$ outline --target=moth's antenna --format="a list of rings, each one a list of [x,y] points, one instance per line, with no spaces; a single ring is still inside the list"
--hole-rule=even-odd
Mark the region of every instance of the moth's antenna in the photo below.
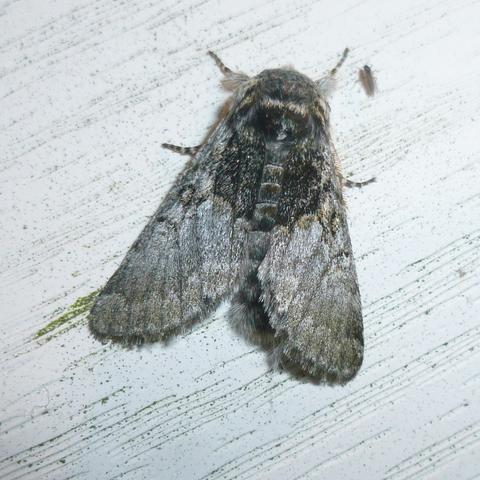
[[[216,64],[221,71],[225,77],[221,82],[224,88],[228,90],[234,91],[241,85],[245,82],[249,80],[249,76],[241,72],[235,72],[226,66],[216,54],[212,51],[208,51],[208,55],[213,58]]]
[[[345,49],[343,52],[342,56],[336,65],[330,72],[330,76],[334,77],[336,73],[341,66],[342,66],[346,59],[349,53],[349,48],[345,48]]]
[[[208,51],[208,55],[210,55],[214,60],[216,64],[224,75],[227,76],[232,75],[234,72],[224,64],[218,56],[212,51]]]
[[[319,87],[321,92],[325,97],[329,97],[333,92],[336,84],[336,80],[335,76],[337,71],[343,64],[349,52],[349,48],[345,48],[340,59],[333,69],[331,69],[329,73],[323,77],[316,81],[316,82]]]

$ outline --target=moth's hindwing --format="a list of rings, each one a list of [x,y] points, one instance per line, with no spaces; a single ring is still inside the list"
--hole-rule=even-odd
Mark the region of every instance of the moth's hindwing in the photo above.
[[[277,352],[283,365],[323,380],[343,383],[353,377],[360,368],[363,358],[363,329],[360,296],[339,176],[336,171],[333,152],[327,141],[312,148],[307,145],[296,145],[286,166],[285,177],[292,179],[283,196],[283,204],[279,203],[279,213],[284,212],[286,219],[290,218],[288,225],[276,226],[272,231],[269,249],[259,269],[259,277],[263,292],[262,299],[278,342]],[[316,198],[317,209],[309,212],[301,207],[309,204],[312,198]],[[308,177],[294,173],[301,165],[310,172]]]

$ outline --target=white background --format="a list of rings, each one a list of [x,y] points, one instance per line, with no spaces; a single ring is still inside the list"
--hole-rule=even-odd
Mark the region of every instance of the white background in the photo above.
[[[0,2],[0,246],[0,346],[0,479],[384,479],[431,478],[468,480],[480,477],[480,307],[480,27],[480,3],[469,0],[384,2],[380,0],[314,1],[310,0],[228,1],[4,0]],[[375,185],[346,191],[351,233],[364,306],[366,357],[361,373],[345,387],[314,386],[268,370],[264,352],[252,348],[227,327],[223,308],[189,334],[164,345],[128,350],[98,343],[89,334],[83,315],[49,341],[34,339],[35,332],[67,309],[75,300],[101,287],[112,273],[188,159],[161,149],[161,142],[195,145],[202,139],[227,94],[219,88],[220,73],[205,51],[213,48],[229,66],[253,75],[265,68],[291,64],[314,79],[331,68],[346,45],[352,51],[339,75],[339,86],[331,102],[333,136],[346,173],[357,181],[377,176]],[[367,98],[357,81],[357,69],[368,62],[377,74],[379,95]]]

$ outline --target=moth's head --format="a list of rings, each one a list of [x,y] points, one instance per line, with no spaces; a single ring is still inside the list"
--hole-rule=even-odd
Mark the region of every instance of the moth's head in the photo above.
[[[216,54],[210,51],[208,55],[212,56],[217,64],[221,69],[225,76],[222,82],[225,88],[234,92],[238,99],[248,88],[256,87],[258,91],[263,92],[275,101],[287,101],[303,103],[311,103],[312,99],[320,97],[325,103],[335,88],[336,83],[335,74],[343,64],[349,53],[349,49],[345,48],[340,59],[335,66],[328,74],[318,80],[314,81],[294,69],[290,67],[275,69],[268,69],[263,71],[255,77],[251,77],[241,72],[235,72],[224,65]]]
[[[292,139],[310,135],[314,129],[325,131],[328,127],[329,107],[322,86],[296,70],[289,68],[264,70],[256,76],[243,81],[235,90],[236,110],[246,117],[250,123],[265,133],[267,139],[275,141]]]
[[[312,102],[316,98],[320,96],[326,101],[335,88],[336,82],[334,76],[328,75],[315,81],[305,75],[290,67],[285,68],[271,69],[264,70],[254,77],[250,77],[243,73],[230,71],[222,80],[222,84],[226,89],[238,94],[242,95],[247,89],[256,91],[256,94],[270,98],[274,101],[287,101],[307,104]]]
[[[275,101],[295,103],[301,105],[310,105],[320,97],[325,101],[332,89],[333,84],[328,87],[323,80],[320,82],[312,80],[305,75],[292,68],[280,68],[278,69],[268,69],[263,71],[254,78],[256,82],[256,87],[260,94]]]

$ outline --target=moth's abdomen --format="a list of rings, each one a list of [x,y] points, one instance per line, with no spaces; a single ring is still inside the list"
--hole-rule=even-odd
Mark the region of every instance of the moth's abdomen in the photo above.
[[[284,142],[270,142],[265,144],[265,155],[263,168],[257,194],[257,198],[250,221],[250,230],[248,234],[246,259],[239,287],[233,299],[230,314],[230,319],[234,327],[246,334],[253,342],[268,343],[271,339],[273,332],[261,299],[262,290],[257,275],[258,269],[268,250],[270,239],[270,232],[277,222],[278,202],[281,196],[284,171],[284,162],[289,150],[285,146]]]
[[[278,211],[278,203],[282,193],[282,189],[284,173],[284,163],[289,150],[287,146],[282,142],[271,142],[266,144],[265,155],[265,161],[260,185],[252,220],[252,230],[257,231],[269,232],[275,225],[277,221]]]

